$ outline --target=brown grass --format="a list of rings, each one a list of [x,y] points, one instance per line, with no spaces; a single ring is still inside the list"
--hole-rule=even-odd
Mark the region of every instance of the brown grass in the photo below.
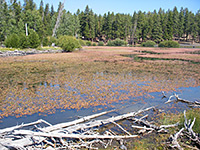
[[[72,53],[44,54],[15,57],[0,58],[0,104],[0,118],[13,115],[19,117],[25,115],[30,115],[37,112],[42,113],[54,113],[56,109],[77,109],[100,106],[105,107],[113,107],[113,102],[122,102],[122,103],[131,98],[144,95],[148,95],[149,92],[156,92],[174,90],[179,87],[200,86],[200,75],[199,64],[187,63],[179,61],[153,61],[139,60],[137,61],[132,58],[123,56],[127,54],[136,55],[140,55],[142,54],[148,57],[155,57],[180,58],[193,60],[195,61],[199,59],[199,55],[187,54],[175,54],[159,55],[143,53],[142,50],[160,50],[155,48],[131,48],[95,47],[95,49],[88,47],[81,51],[77,51]],[[166,49],[165,51],[172,51],[172,49]]]

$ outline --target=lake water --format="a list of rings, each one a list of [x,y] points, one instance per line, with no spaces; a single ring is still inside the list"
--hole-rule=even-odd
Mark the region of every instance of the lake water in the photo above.
[[[85,116],[90,115],[101,112],[114,109],[118,109],[117,111],[113,112],[99,118],[104,118],[117,115],[122,114],[129,112],[136,111],[152,106],[155,106],[160,109],[171,112],[181,112],[185,109],[189,109],[188,108],[186,104],[179,103],[181,102],[174,104],[175,103],[165,104],[163,103],[168,100],[166,98],[162,100],[162,94],[159,92],[156,92],[152,93],[148,93],[151,95],[147,97],[146,96],[140,97],[132,97],[125,101],[120,101],[113,104],[111,104],[115,107],[107,107],[105,110],[105,107],[101,106],[92,107],[88,108],[81,108],[80,110],[72,109],[66,109],[65,111],[61,111],[59,108],[54,114],[42,114],[36,113],[32,115],[25,116],[17,118],[14,116],[10,116],[2,119],[0,124],[0,128],[10,127],[13,126],[18,125],[22,123],[27,123],[41,119],[43,119],[47,121],[52,124],[56,124],[58,123],[71,121],[79,118]],[[165,93],[168,97],[174,93],[179,94],[181,98],[193,101],[197,100],[200,101],[200,86],[196,87],[190,87],[184,88],[186,87],[178,88],[175,92],[171,92]]]

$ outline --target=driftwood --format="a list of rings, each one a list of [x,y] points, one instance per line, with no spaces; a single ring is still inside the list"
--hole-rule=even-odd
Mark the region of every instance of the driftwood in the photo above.
[[[180,150],[182,150],[184,149],[180,146],[183,145],[185,147],[189,147],[193,149],[197,149],[200,148],[200,138],[197,133],[194,132],[192,128],[194,125],[196,119],[194,118],[192,122],[190,121],[192,120],[188,120],[186,116],[186,109],[184,112],[184,120],[185,118],[184,124],[184,128],[183,128],[178,132],[173,135],[171,135],[170,140],[170,145],[171,143],[170,147],[172,148],[176,148]],[[179,145],[178,138],[179,137],[185,137],[190,140],[195,144],[191,146],[184,143],[180,143]],[[192,146],[197,146],[195,147]]]
[[[153,109],[155,107],[150,107],[143,110],[140,110],[136,112],[132,112],[125,114],[101,120],[89,121],[90,120],[100,116],[104,115],[113,111],[108,111],[93,115],[84,117],[80,119],[73,121],[65,123],[58,124],[56,125],[52,125],[47,122],[43,120],[39,120],[34,122],[20,125],[0,130],[0,148],[5,147],[9,149],[29,149],[33,148],[35,149],[39,148],[44,149],[48,147],[56,148],[79,149],[83,148],[96,149],[93,145],[96,143],[101,144],[105,148],[111,143],[113,139],[120,140],[120,147],[124,149],[128,149],[123,145],[122,139],[133,138],[137,137],[139,135],[133,135],[122,127],[122,126],[117,123],[117,121],[128,119],[146,111]],[[113,124],[125,133],[125,135],[118,135],[110,130],[100,134],[98,131],[98,128],[107,124]],[[36,126],[41,123],[45,123],[48,127],[42,127]],[[31,130],[24,129],[24,128],[30,126],[35,127]]]
[[[109,113],[114,111],[116,110],[110,110],[112,111],[107,111],[100,113],[89,116],[84,117],[77,120],[75,120],[71,122],[63,123],[52,126],[48,126],[48,127],[41,129],[46,132],[50,132],[56,130],[64,128],[78,124],[82,122],[88,121],[94,118],[97,118],[98,117]]]
[[[158,133],[165,133],[169,132],[165,129],[168,128],[175,127],[179,125],[179,122],[175,124],[169,125],[164,125],[158,126],[154,125],[147,121],[146,121],[142,119],[146,118],[147,115],[139,119],[135,118],[133,118],[131,119],[135,122],[133,123],[138,123],[139,125],[143,125],[141,126],[132,125],[133,128],[141,129],[138,133],[142,134],[140,133],[144,134],[145,132],[150,133],[154,131]]]
[[[165,104],[173,102],[180,102],[188,104],[190,107],[200,107],[200,102],[196,101],[193,102],[191,101],[180,98],[178,94],[173,94],[175,95],[171,95],[165,103]],[[163,97],[167,97],[164,95],[163,93]],[[176,99],[173,99],[174,98]]]

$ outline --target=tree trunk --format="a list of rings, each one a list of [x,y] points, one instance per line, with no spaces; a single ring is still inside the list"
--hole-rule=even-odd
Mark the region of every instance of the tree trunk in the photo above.
[[[63,8],[64,8],[64,2],[61,4],[60,10],[59,10],[58,17],[57,17],[57,20],[54,29],[53,29],[53,34],[52,34],[52,37],[55,37],[56,36],[56,31],[58,27],[59,27],[60,21],[61,20],[61,17],[63,13]],[[65,1],[65,0],[64,0]]]

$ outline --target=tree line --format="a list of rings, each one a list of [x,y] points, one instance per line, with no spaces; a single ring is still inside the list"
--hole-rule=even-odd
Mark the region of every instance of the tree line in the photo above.
[[[149,12],[136,11],[132,14],[127,14],[108,12],[103,15],[94,13],[92,9],[87,6],[84,11],[77,10],[74,14],[68,11],[63,10],[59,26],[56,31],[56,39],[63,35],[73,36],[77,38],[96,42],[101,41],[107,42],[110,40],[120,39],[126,41],[131,44],[141,43],[148,40],[154,41],[158,43],[165,40],[172,40],[185,41],[200,42],[200,9],[195,13],[187,9],[189,8],[181,8],[180,11],[175,7],[171,10],[164,11],[161,7],[157,13],[157,11]],[[33,0],[25,0],[21,5],[20,1],[14,0],[7,2],[4,0],[0,0],[0,40],[2,44],[12,34],[23,36],[25,39],[26,31],[25,25],[27,25],[28,30],[28,34],[34,34],[34,38],[38,38],[39,43],[45,46],[53,42],[52,35],[54,27],[55,26],[59,10],[62,4],[61,1],[58,5],[58,10],[54,10],[54,6],[47,3],[44,6],[43,0],[41,0],[39,7],[37,8]]]

